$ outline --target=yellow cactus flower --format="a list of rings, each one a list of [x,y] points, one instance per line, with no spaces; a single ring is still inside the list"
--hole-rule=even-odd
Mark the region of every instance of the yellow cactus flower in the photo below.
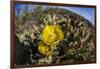
[[[46,25],[44,29],[43,28],[42,36],[42,40],[43,40],[45,44],[50,45],[51,45],[63,39],[64,36],[62,31],[59,26],[51,25]]]
[[[38,51],[42,54],[46,56],[48,56],[52,54],[52,51],[51,47],[46,45],[43,41],[41,41],[38,47]]]

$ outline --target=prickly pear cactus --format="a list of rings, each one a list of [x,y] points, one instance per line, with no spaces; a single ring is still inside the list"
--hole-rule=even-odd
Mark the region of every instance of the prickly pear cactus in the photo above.
[[[20,18],[19,19],[15,19],[15,32],[16,38],[19,38],[16,41],[16,46],[18,46],[17,44],[19,43],[25,50],[29,52],[30,53],[26,56],[29,56],[26,60],[24,64],[48,64],[53,63],[60,64],[77,63],[91,62],[95,62],[95,42],[94,44],[95,39],[94,28],[92,24],[87,20],[83,17],[72,12],[71,11],[59,8],[50,8],[42,11],[40,15],[40,13],[32,12],[29,13],[33,14],[31,13],[37,13],[30,16],[27,15],[28,19],[26,18],[27,19],[26,22],[21,21],[19,20],[23,20],[23,17],[25,18],[25,16],[20,16]],[[37,15],[37,17],[36,18],[33,16]],[[20,24],[18,23],[19,21],[20,23]],[[16,56],[18,56],[17,54]]]

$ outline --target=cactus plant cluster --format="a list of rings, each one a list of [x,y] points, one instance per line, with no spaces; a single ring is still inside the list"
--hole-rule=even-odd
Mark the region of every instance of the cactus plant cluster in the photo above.
[[[19,42],[19,46],[22,46],[23,48],[24,49],[30,53],[26,55],[30,57],[28,59],[27,57],[24,64],[68,64],[90,62],[95,62],[95,42],[94,44],[95,39],[94,28],[93,26],[88,20],[81,16],[75,13],[65,9],[59,8],[49,8],[47,9],[42,10],[41,15],[39,14],[41,13],[36,13],[36,11],[32,12],[27,12],[31,14],[31,16],[29,15],[30,16],[25,17],[25,15],[20,16],[20,18],[15,18],[15,35],[17,39],[16,40],[16,45],[17,47]],[[23,17],[27,19],[24,22]],[[20,56],[24,57],[25,56],[20,55]],[[18,56],[19,56],[19,55],[15,55]],[[20,63],[15,63],[18,64]],[[42,9],[41,7],[40,9]],[[36,19],[35,17],[36,15]],[[28,17],[28,19],[26,18]]]

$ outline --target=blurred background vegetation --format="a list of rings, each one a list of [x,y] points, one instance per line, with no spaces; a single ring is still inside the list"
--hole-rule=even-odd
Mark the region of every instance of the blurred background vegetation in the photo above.
[[[22,9],[17,9],[15,13],[15,14],[17,13],[17,15],[15,15],[14,21],[15,21],[15,29],[16,47],[16,65],[20,65],[37,64],[67,64],[84,63],[95,62],[95,32],[94,27],[91,22],[86,19],[83,17],[73,12],[66,9],[61,8],[57,7],[48,7],[40,5],[37,5],[33,7],[34,9],[34,11],[29,12],[29,6],[26,4],[23,9],[23,12]],[[41,36],[43,30],[46,25],[46,24],[51,25],[59,25],[64,35],[64,36],[63,40],[56,44],[55,43],[55,47],[52,50],[52,54],[48,56],[41,54],[38,49],[39,44],[41,40]]]

